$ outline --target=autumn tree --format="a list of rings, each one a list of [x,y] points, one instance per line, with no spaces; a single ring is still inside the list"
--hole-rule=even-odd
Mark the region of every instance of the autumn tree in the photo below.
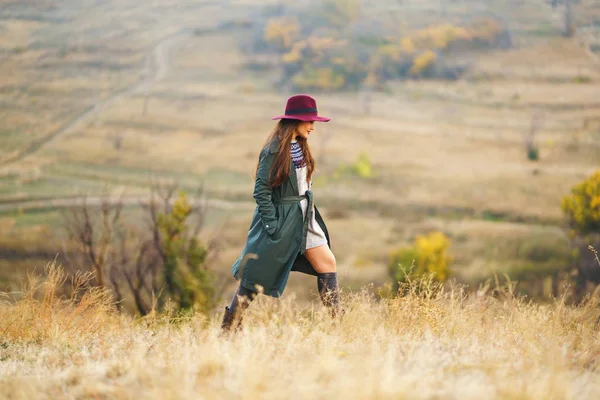
[[[575,261],[577,268],[577,285],[580,291],[584,291],[591,285],[600,285],[600,269],[596,262],[594,254],[587,248],[591,245],[596,248],[600,248],[600,169],[572,188],[571,193],[563,198],[561,206],[569,228],[569,236],[575,251]]]
[[[435,53],[431,50],[427,50],[414,58],[412,65],[408,73],[412,76],[420,76],[422,75],[433,66],[435,62],[437,57]]]
[[[330,92],[344,90],[359,90],[363,92],[363,107],[365,114],[370,112],[371,91],[382,88],[387,81],[396,79],[433,78],[457,79],[464,71],[466,66],[445,64],[446,55],[452,51],[483,47],[502,47],[506,45],[508,36],[506,27],[495,18],[481,17],[462,24],[445,23],[435,24],[411,31],[398,30],[396,26],[386,28],[363,12],[363,3],[358,0],[327,0],[321,3],[321,7],[308,13],[272,18],[266,21],[258,49],[265,49],[280,56],[278,64],[282,71],[280,84],[291,85],[298,91],[305,90]]]
[[[300,34],[301,28],[297,19],[292,17],[281,17],[277,18],[269,19],[266,24],[264,31],[264,40],[273,48],[281,52],[289,50],[292,46]]]

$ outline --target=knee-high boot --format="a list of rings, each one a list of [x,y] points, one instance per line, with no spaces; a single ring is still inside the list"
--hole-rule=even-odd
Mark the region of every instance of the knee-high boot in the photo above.
[[[334,318],[338,316],[340,312],[339,307],[339,294],[337,278],[337,273],[333,272],[334,273],[321,273],[317,275],[318,283],[318,290],[322,301],[325,306],[330,309],[331,314]]]
[[[242,319],[244,311],[248,308],[253,299],[256,297],[256,293],[247,289],[240,284],[234,295],[230,306],[225,308],[221,329],[222,332],[228,332],[232,330],[236,331],[242,329]]]

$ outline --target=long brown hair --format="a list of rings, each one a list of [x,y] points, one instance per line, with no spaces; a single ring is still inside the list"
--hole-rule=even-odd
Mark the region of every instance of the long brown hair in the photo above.
[[[281,119],[267,139],[265,146],[270,146],[272,141],[276,141],[278,148],[277,155],[270,172],[270,186],[275,187],[279,186],[289,177],[291,160],[290,144],[295,136],[297,128],[301,121],[289,119]],[[315,168],[315,161],[311,153],[307,140],[304,139],[298,135],[297,141],[300,146],[304,156],[304,160],[307,168],[307,183],[311,180],[312,174]]]

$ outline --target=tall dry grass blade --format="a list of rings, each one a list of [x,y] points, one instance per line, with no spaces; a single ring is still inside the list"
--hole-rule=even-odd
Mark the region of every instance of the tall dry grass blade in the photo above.
[[[3,339],[16,343],[22,343],[54,341],[74,343],[85,339],[98,332],[101,327],[101,323],[113,319],[113,306],[110,294],[104,289],[89,286],[90,278],[87,274],[80,274],[75,276],[72,281],[72,290],[70,296],[58,295],[63,289],[68,277],[62,268],[54,260],[44,268],[44,278],[34,274],[29,274],[19,298],[10,303],[4,302],[0,307],[0,329]]]
[[[600,267],[600,260],[598,255],[598,251],[591,245],[588,246],[588,247],[594,254],[596,260]]]

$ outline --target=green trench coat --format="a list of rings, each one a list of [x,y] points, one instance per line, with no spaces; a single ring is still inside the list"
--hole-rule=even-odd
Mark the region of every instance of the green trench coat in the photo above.
[[[302,247],[305,246],[307,224],[310,217],[310,207],[304,220],[300,202],[298,188],[296,173],[293,163],[290,167],[290,176],[279,187],[270,188],[269,183],[270,171],[278,150],[278,143],[273,141],[261,151],[253,195],[257,204],[248,233],[246,244],[240,256],[231,267],[233,275],[245,288],[256,291],[259,284],[264,294],[279,298],[285,289],[290,272],[295,271],[317,276],[316,271],[304,256]],[[314,207],[316,221],[323,230],[330,246],[329,234],[322,218],[316,207]],[[312,193],[306,193],[310,196],[309,206],[312,202]]]

